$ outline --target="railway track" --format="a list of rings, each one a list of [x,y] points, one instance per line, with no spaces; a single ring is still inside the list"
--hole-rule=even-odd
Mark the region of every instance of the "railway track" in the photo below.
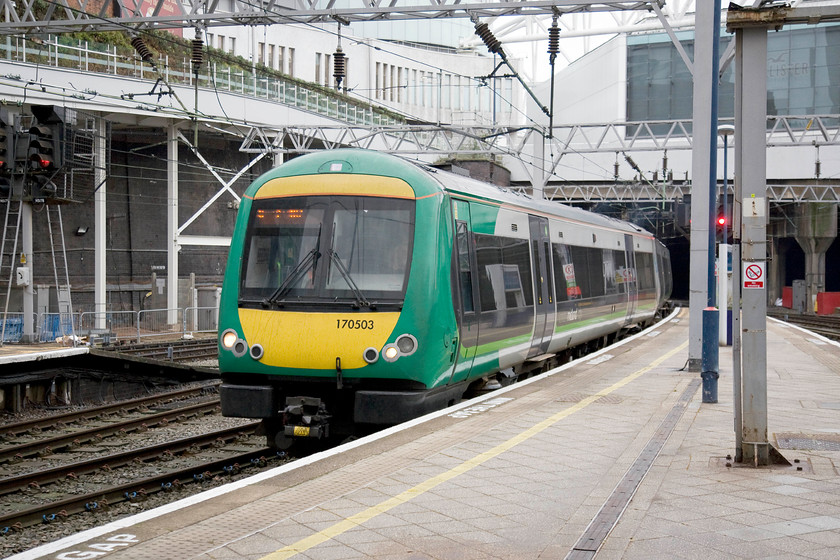
[[[220,381],[213,381],[206,384],[184,388],[130,400],[77,410],[62,412],[53,412],[48,417],[24,420],[12,423],[4,424],[0,430],[0,441],[9,439],[33,432],[63,428],[67,425],[109,416],[171,405],[180,401],[201,398],[211,395],[217,395]]]
[[[58,536],[87,529],[118,517],[161,505],[293,459],[266,447],[264,436],[255,434],[260,422],[223,418],[219,413],[215,384],[139,399],[5,426],[6,443],[0,450],[0,557],[27,549],[37,542],[45,542]],[[166,410],[150,410],[153,406]]]
[[[165,341],[117,346],[107,346],[100,349],[111,351],[121,354],[153,359],[179,362],[214,358],[218,357],[218,344],[216,338],[182,339],[174,341]]]
[[[252,441],[247,443],[249,450],[221,452],[222,457],[207,459],[216,448],[222,448],[253,436],[258,422],[247,425],[210,432],[166,443],[78,462],[47,470],[12,477],[0,481],[0,494],[6,495],[31,489],[40,492],[45,486],[50,485],[48,495],[55,496],[42,503],[0,514],[0,533],[12,530],[20,530],[37,524],[55,522],[76,514],[93,512],[123,502],[138,502],[157,492],[168,492],[182,488],[185,484],[199,484],[206,479],[238,473],[242,468],[266,466],[269,461],[283,459],[269,449]],[[148,469],[152,474],[131,477],[130,482],[100,485],[89,480],[98,470],[110,472],[138,463],[156,463]],[[187,456],[189,465],[167,468],[165,464],[177,456]],[[94,490],[84,489],[94,485]],[[116,476],[108,478],[125,478]]]
[[[804,328],[833,340],[840,341],[840,316],[828,315],[825,316],[801,314],[786,309],[772,308],[768,308],[767,315]]]
[[[220,409],[218,397],[210,401],[178,407],[174,409],[156,413],[144,414],[138,417],[101,425],[67,431],[61,434],[19,443],[13,443],[0,449],[0,463],[35,456],[44,456],[89,442],[100,441],[105,438],[116,435],[123,435],[136,431],[143,431],[158,426],[164,426],[171,422],[182,421],[189,417],[194,417],[211,413]]]

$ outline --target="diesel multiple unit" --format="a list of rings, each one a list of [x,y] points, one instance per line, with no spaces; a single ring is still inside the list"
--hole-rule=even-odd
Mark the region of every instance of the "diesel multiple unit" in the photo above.
[[[243,197],[231,245],[220,307],[219,363],[223,379],[221,396],[224,415],[261,419],[270,445],[285,448],[296,438],[321,438],[362,426],[393,424],[453,404],[473,385],[506,383],[565,360],[569,349],[610,338],[626,327],[650,322],[671,291],[669,252],[651,234],[629,223],[550,202],[519,195],[465,177],[410,163],[400,158],[364,150],[334,150],[299,157],[257,178]]]

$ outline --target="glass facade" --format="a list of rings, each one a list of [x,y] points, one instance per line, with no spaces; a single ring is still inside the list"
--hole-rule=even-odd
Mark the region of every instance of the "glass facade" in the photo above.
[[[781,31],[768,33],[768,88],[767,101],[768,115],[820,115],[840,113],[840,25],[822,25],[818,26],[792,26]],[[692,77],[676,49],[666,34],[629,36],[627,40],[627,120],[632,121],[690,119],[692,115]],[[734,114],[734,72],[731,64],[723,75],[719,88],[719,118],[732,118]],[[693,33],[685,32],[677,35],[686,52],[693,58]],[[732,36],[722,37],[721,54]]]

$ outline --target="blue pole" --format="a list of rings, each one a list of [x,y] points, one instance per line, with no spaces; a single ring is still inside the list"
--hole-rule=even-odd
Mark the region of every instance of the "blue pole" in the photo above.
[[[717,151],[719,59],[721,0],[714,0],[712,60],[711,73],[711,105],[709,145],[710,155],[710,169],[708,190],[709,204],[708,266],[707,275],[707,308],[703,310],[702,337],[701,376],[703,391],[702,403],[717,403],[718,358],[719,360],[718,348],[719,315],[715,307],[715,250],[716,224],[715,216],[717,188],[716,173]]]

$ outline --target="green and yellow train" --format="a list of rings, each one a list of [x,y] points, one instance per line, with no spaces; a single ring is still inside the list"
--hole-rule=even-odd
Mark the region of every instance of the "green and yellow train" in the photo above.
[[[285,449],[295,438],[320,438],[352,431],[353,427],[394,424],[456,403],[471,386],[504,384],[565,361],[573,349],[606,341],[624,329],[651,321],[672,290],[669,253],[651,234],[631,224],[551,202],[531,199],[472,179],[415,164],[396,157],[365,150],[333,150],[299,157],[259,177],[244,194],[231,244],[220,307],[219,363],[222,374],[221,398],[223,415],[261,419],[270,445]]]

